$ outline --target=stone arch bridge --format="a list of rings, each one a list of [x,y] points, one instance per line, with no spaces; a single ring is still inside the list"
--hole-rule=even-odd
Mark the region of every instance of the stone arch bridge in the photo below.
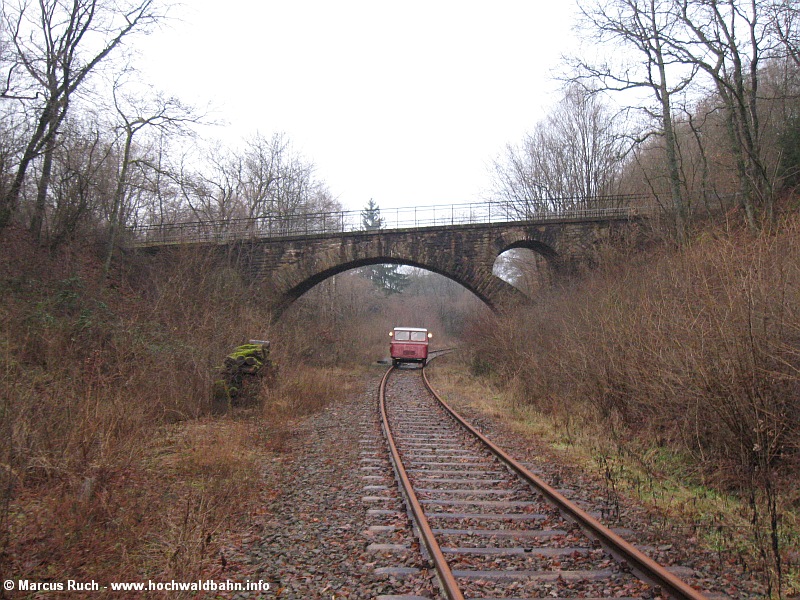
[[[517,289],[493,273],[495,262],[502,253],[515,248],[530,249],[546,259],[553,273],[567,275],[594,262],[598,246],[624,233],[643,217],[627,209],[557,217],[549,215],[545,218],[511,222],[452,224],[377,230],[267,235],[262,232],[249,235],[229,235],[227,231],[188,239],[184,236],[157,239],[152,235],[140,237],[135,245],[155,251],[166,246],[193,244],[214,246],[227,253],[249,277],[268,278],[274,288],[273,318],[277,319],[293,302],[317,284],[341,272],[373,264],[390,263],[418,267],[448,277],[466,288],[495,311],[524,301],[525,296]]]

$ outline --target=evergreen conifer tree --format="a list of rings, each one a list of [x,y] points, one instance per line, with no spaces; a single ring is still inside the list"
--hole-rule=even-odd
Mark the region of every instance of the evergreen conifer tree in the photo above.
[[[399,265],[393,264],[379,264],[363,268],[362,273],[368,278],[380,289],[388,295],[402,292],[409,283],[409,276],[399,270]],[[362,226],[365,231],[379,230],[383,228],[383,222],[380,212],[380,208],[374,200],[370,199],[368,205],[361,211]]]

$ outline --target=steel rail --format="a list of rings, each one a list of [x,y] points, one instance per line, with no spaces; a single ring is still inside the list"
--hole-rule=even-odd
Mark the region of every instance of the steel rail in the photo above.
[[[431,385],[423,368],[422,376],[425,386],[447,412],[468,431],[485,445],[496,457],[528,483],[536,488],[552,503],[578,523],[590,536],[594,536],[609,552],[619,560],[624,560],[636,575],[653,585],[661,587],[670,597],[682,600],[708,600],[705,596],[668,571],[662,566],[645,555],[631,544],[610,530],[525,467],[493,443],[470,424],[441,398]]]
[[[385,387],[390,375],[395,368],[391,366],[382,379],[379,390],[379,403],[382,422],[382,427],[390,449],[391,458],[397,475],[401,484],[413,517],[416,522],[422,540],[433,562],[443,591],[449,600],[465,600],[430,526],[408,476],[393,437],[387,414],[385,402]]]

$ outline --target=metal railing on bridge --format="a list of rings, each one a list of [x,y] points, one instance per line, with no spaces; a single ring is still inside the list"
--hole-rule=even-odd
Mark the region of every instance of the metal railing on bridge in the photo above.
[[[199,242],[223,243],[240,240],[279,238],[320,234],[333,235],[367,231],[362,224],[362,211],[338,211],[325,213],[304,213],[291,215],[185,222],[134,226],[131,230],[133,245],[139,246]],[[599,207],[579,207],[560,210],[528,210],[512,204],[492,202],[380,209],[381,231],[459,225],[525,222],[548,222],[566,220],[621,219],[637,217],[642,211],[627,202],[623,205]]]

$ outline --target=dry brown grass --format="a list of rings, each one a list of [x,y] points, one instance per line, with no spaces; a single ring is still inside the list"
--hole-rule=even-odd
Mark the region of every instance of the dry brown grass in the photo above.
[[[187,579],[198,576],[215,557],[217,536],[228,527],[241,523],[257,498],[257,461],[265,453],[256,446],[252,422],[216,419],[181,423],[152,431],[136,448],[138,454],[123,464],[109,463],[89,474],[50,481],[46,484],[19,486],[11,500],[11,539],[6,549],[9,578],[54,581],[81,578],[103,581]]]
[[[264,427],[267,434],[266,445],[271,449],[281,451],[287,449],[287,443],[291,436],[292,424],[294,420],[315,412],[328,405],[342,400],[355,389],[355,382],[358,377],[358,369],[310,367],[301,367],[289,370],[285,368],[277,387],[262,390],[262,399]]]
[[[245,284],[227,262],[211,254],[184,250],[176,255],[151,258],[131,257],[109,281],[102,278],[99,264],[87,249],[55,257],[27,243],[24,234],[4,232],[0,250],[0,394],[0,570],[5,578],[53,581],[72,579],[140,581],[146,578],[188,580],[206,571],[218,558],[218,538],[228,528],[245,524],[258,497],[259,461],[280,444],[291,418],[317,410],[343,390],[328,386],[330,373],[319,375],[288,361],[281,369],[285,377],[281,389],[263,392],[269,408],[240,410],[225,416],[211,416],[211,390],[215,368],[233,347],[251,338],[270,339],[262,290]]]
[[[564,432],[587,426],[605,430],[613,452],[635,462],[650,477],[661,477],[667,471],[695,484],[738,494],[750,508],[754,546],[774,592],[787,589],[788,573],[798,568],[790,551],[798,533],[787,527],[799,507],[796,473],[800,464],[800,222],[794,218],[775,232],[756,237],[746,232],[708,231],[683,252],[651,255],[641,259],[609,254],[601,270],[572,289],[555,291],[540,298],[534,307],[506,319],[490,319],[477,327],[471,339],[473,372],[494,373],[516,400],[553,419]]]

